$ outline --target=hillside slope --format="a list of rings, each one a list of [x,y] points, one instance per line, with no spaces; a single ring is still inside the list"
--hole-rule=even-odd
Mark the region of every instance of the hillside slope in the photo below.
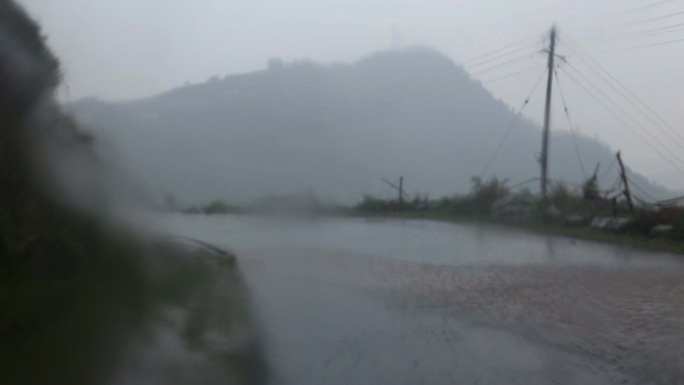
[[[286,64],[274,59],[267,70],[220,79],[215,77],[203,84],[185,86],[147,99],[118,103],[106,103],[91,99],[76,103],[74,108],[81,120],[99,134],[122,144],[122,157],[155,194],[171,193],[187,203],[219,198],[243,202],[267,195],[293,194],[311,191],[325,201],[354,202],[364,193],[387,194],[387,187],[380,178],[395,179],[404,175],[408,192],[428,193],[432,197],[468,192],[471,177],[482,171],[514,117],[514,112],[448,58],[426,47],[377,53],[352,64],[327,66],[305,61]],[[537,156],[541,139],[540,127],[522,118],[506,142],[486,177],[496,174],[514,183],[538,176]],[[571,136],[566,132],[553,133],[549,177],[579,183],[584,179],[577,164]],[[596,140],[579,136],[577,140],[584,162],[592,168],[599,161],[605,168],[614,159],[614,152]],[[633,179],[655,196],[668,194],[639,175],[631,175]],[[616,176],[615,170],[601,182],[604,188],[612,184]]]
[[[121,180],[108,178],[113,175],[92,150],[92,141],[54,99],[61,72],[59,62],[46,43],[39,25],[14,0],[0,0],[0,384],[188,384],[263,384],[265,373],[243,279],[235,256],[197,241],[151,236],[153,229],[147,229],[144,236],[115,219],[116,212],[125,210],[115,198]]]

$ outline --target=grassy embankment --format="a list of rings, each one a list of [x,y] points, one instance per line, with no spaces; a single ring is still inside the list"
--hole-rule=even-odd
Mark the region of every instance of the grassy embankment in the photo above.
[[[59,64],[48,48],[37,24],[12,0],[0,0],[0,32],[4,40],[0,47],[0,144],[0,384],[93,384],[110,383],[130,356],[132,346],[155,346],[155,331],[174,322],[168,316],[169,309],[180,309],[185,315],[177,328],[180,342],[188,351],[205,355],[217,372],[223,371],[225,383],[249,383],[258,360],[244,343],[209,346],[208,339],[220,334],[230,341],[246,341],[238,335],[250,329],[245,292],[234,257],[227,255],[192,255],[159,242],[143,239],[127,229],[111,225],[98,214],[74,210],[57,200],[40,180],[44,169],[36,158],[37,142],[28,138],[38,136],[42,144],[49,143],[67,149],[89,145],[75,123],[64,114],[54,100],[54,91],[60,80]],[[154,383],[202,383],[191,370],[183,377],[177,362],[169,361],[158,374],[169,378],[147,378]]]
[[[656,251],[661,251],[684,254],[684,211],[677,208],[659,209],[639,208],[633,213],[629,212],[624,202],[617,203],[618,216],[630,218],[630,222],[616,231],[601,230],[590,226],[591,220],[596,217],[611,217],[615,214],[612,202],[596,197],[587,200],[578,192],[572,191],[562,184],[555,184],[551,190],[549,201],[560,213],[560,217],[550,218],[544,214],[535,198],[528,191],[513,193],[499,180],[494,178],[487,182],[476,181],[470,194],[458,197],[447,197],[437,200],[422,198],[400,204],[396,201],[386,201],[367,196],[357,205],[342,212],[348,215],[377,216],[411,219],[426,219],[460,223],[474,223],[510,227],[540,234],[554,235]],[[512,218],[496,214],[492,207],[493,203],[502,198],[512,196],[520,202],[527,202],[531,209],[524,218]],[[672,231],[656,237],[650,234],[652,228],[659,224],[673,225]],[[580,224],[567,224],[565,218],[571,215],[579,215],[585,220]]]

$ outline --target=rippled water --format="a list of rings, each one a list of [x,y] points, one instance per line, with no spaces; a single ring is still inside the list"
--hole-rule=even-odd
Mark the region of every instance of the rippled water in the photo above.
[[[175,215],[164,217],[164,227],[171,232],[200,239],[234,250],[238,254],[260,322],[273,384],[349,384],[353,383],[414,384],[474,383],[493,384],[684,383],[684,277],[684,258],[662,253],[654,253],[557,237],[540,236],[496,227],[456,225],[426,221],[374,220],[345,218],[305,220],[241,216],[212,217]]]

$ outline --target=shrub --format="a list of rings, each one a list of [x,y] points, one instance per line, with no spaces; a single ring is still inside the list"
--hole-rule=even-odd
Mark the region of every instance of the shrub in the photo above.
[[[558,206],[563,205],[568,202],[577,198],[578,198],[567,186],[564,182],[560,181],[552,184],[551,189],[549,196],[551,202]]]
[[[585,180],[582,186],[582,195],[585,200],[596,200],[600,199],[598,184],[597,177],[595,173],[594,175]]]
[[[230,205],[221,200],[218,200],[211,203],[203,208],[203,213],[209,215],[218,214],[222,214],[235,213],[240,211],[238,207]]]
[[[355,206],[356,210],[364,212],[380,212],[384,210],[386,205],[384,201],[369,194],[365,194],[362,199],[362,201]]]
[[[506,179],[501,180],[496,177],[493,177],[488,181],[484,183],[480,177],[472,177],[472,187],[470,197],[474,204],[482,208],[490,208],[493,203],[502,198],[510,194],[510,190],[506,185],[508,180]]]

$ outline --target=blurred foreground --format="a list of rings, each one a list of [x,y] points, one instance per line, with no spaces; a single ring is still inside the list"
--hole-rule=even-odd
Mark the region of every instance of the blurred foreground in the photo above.
[[[142,203],[133,201],[126,189],[91,148],[93,140],[55,101],[54,93],[61,77],[59,63],[47,47],[37,24],[12,0],[0,0],[0,383],[5,384],[215,384],[263,383],[259,351],[247,304],[246,293],[235,257],[224,251],[188,241],[181,245],[176,241],[153,235],[154,230],[132,231],[117,220],[120,211]]]

